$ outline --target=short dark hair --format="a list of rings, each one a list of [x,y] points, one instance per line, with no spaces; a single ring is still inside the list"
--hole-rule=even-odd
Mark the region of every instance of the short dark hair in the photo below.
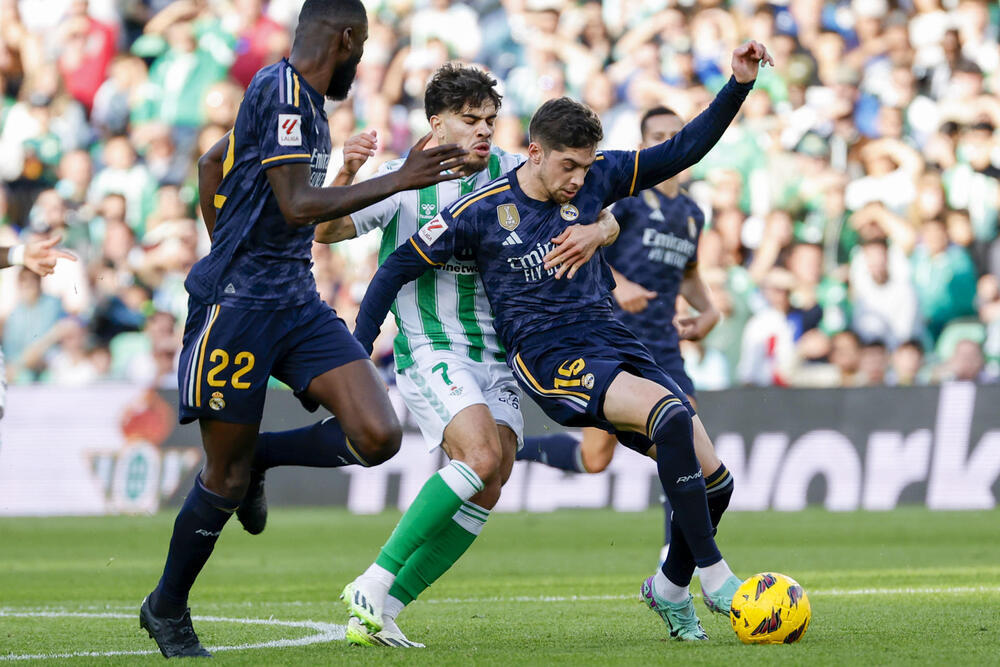
[[[350,24],[367,18],[367,12],[361,0],[305,0],[298,15],[298,26],[306,26],[309,22],[323,19],[335,21],[340,24]]]
[[[432,116],[446,111],[460,113],[467,107],[477,107],[491,101],[498,111],[503,97],[496,90],[497,80],[488,73],[481,69],[456,63],[446,63],[437,70],[431,78],[425,90],[424,101],[425,112],[428,119]]]
[[[561,150],[565,148],[586,148],[596,146],[603,138],[603,131],[600,118],[590,107],[566,97],[561,97],[545,102],[533,115],[529,127],[529,137],[531,141],[540,144],[544,150]]]
[[[879,349],[883,351],[887,351],[887,346],[885,342],[877,337],[866,342],[862,345],[862,349]]]
[[[659,105],[648,110],[642,115],[640,123],[640,134],[644,138],[647,130],[647,122],[652,118],[658,116],[671,116],[681,118],[679,114],[670,108],[665,106]]]

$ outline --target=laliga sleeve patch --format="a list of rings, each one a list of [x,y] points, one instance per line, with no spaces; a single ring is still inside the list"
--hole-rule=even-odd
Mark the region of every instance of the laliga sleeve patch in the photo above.
[[[433,244],[449,227],[440,216],[436,216],[419,230],[418,235],[425,244],[429,246]]]
[[[302,146],[301,114],[278,114],[278,144],[281,146]]]

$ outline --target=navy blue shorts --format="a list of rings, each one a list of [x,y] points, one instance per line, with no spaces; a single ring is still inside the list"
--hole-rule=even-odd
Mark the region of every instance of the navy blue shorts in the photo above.
[[[298,306],[273,311],[244,309],[203,303],[190,298],[178,371],[180,396],[180,421],[187,424],[202,417],[228,422],[251,424],[261,420],[269,375],[290,386],[307,410],[314,411],[319,406],[304,395],[312,379],[327,371],[368,356],[335,311],[318,297],[314,300]]]
[[[528,395],[556,422],[569,427],[593,426],[615,434],[623,444],[645,455],[652,443],[642,434],[618,431],[605,418],[603,412],[604,395],[614,378],[622,371],[656,382],[681,399],[691,415],[695,413],[684,392],[672,378],[657,365],[646,348],[629,330],[618,322],[603,322],[570,325],[529,337],[509,361],[515,377]]]
[[[649,341],[642,341],[658,366],[668,374],[688,397],[694,398],[696,396],[694,384],[685,371],[683,358],[678,347],[674,346],[651,346]]]

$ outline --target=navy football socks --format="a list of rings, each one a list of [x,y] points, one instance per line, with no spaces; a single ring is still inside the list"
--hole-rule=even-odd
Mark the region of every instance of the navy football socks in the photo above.
[[[580,450],[581,442],[567,433],[557,433],[545,436],[525,438],[523,447],[517,452],[516,460],[523,461],[535,461],[559,469],[571,472],[586,472],[583,464]]]
[[[677,563],[680,555],[674,553],[689,551],[698,567],[707,567],[723,559],[715,543],[705,491],[705,482],[694,451],[692,419],[682,401],[673,395],[668,395],[658,401],[651,411],[647,423],[647,434],[657,447],[657,468],[663,489],[673,508],[673,520],[679,530],[672,530],[671,548],[662,571],[673,584],[684,586],[690,582],[690,573],[685,582]]]
[[[663,565],[664,575],[672,582],[678,585],[685,585],[689,584],[696,565],[680,526],[674,519],[667,525],[670,532],[671,545],[667,559]],[[706,492],[713,537],[717,532],[717,528],[725,511],[729,504],[734,488],[734,479],[723,463],[716,471],[706,478]]]
[[[238,506],[240,501],[227,499],[212,492],[203,485],[199,475],[176,518],[163,573],[157,587],[150,596],[150,606],[155,616],[177,618],[183,615],[187,607],[188,594],[197,576],[212,552],[223,527]]]
[[[336,418],[332,416],[312,425],[288,431],[261,433],[258,437],[254,458],[253,467],[261,472],[276,466],[300,466],[324,468],[332,468],[350,465],[361,465],[367,468],[368,464],[352,446],[346,437]]]
[[[671,544],[671,540],[672,508],[669,499],[664,495],[661,500],[661,502],[664,512],[664,540],[663,545],[666,546]]]

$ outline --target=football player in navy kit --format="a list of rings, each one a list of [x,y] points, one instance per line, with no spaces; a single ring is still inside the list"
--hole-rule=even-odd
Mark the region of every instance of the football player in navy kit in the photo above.
[[[616,203],[612,210],[620,226],[619,239],[604,252],[617,285],[613,292],[618,318],[648,349],[659,366],[675,381],[694,405],[695,387],[685,371],[680,349],[680,339],[701,340],[720,319],[697,268],[697,247],[705,216],[695,202],[688,196],[676,176]],[[603,471],[611,462],[617,442],[615,435],[596,428],[585,428],[581,441],[564,432],[528,441],[534,445],[518,452],[517,460],[531,460],[569,471],[595,473]],[[729,503],[734,487],[732,476],[716,455],[712,444],[704,430],[695,429],[695,450],[705,476],[713,527],[717,525]],[[649,148],[674,136],[684,125],[683,120],[671,109],[661,106],[645,111],[640,124],[642,141],[639,148]],[[671,535],[669,501],[664,499],[665,521],[665,538],[660,560],[665,560]],[[679,294],[698,311],[696,316],[677,317],[676,302]]]
[[[590,109],[565,97],[545,102],[532,118],[527,162],[451,205],[392,253],[377,272],[362,303],[355,334],[369,350],[400,287],[459,252],[475,259],[494,313],[496,330],[508,353],[508,362],[522,387],[551,418],[566,426],[595,426],[614,433],[624,445],[654,456],[663,489],[673,507],[671,550],[662,567],[642,584],[642,599],[665,621],[672,637],[687,641],[708,639],[695,612],[688,586],[697,565],[708,607],[714,612],[727,615],[740,579],[733,574],[714,541],[703,472],[695,454],[694,431],[703,427],[681,388],[657,364],[648,351],[615,317],[610,294],[614,280],[602,254],[578,270],[574,280],[557,280],[544,258],[567,223],[595,219],[602,208],[670,178],[698,161],[716,143],[735,116],[753,84],[761,61],[773,64],[764,46],[750,41],[733,51],[733,76],[710,106],[670,140],[640,151],[595,151],[603,133],[598,116]]]
[[[377,465],[397,453],[402,432],[383,385],[367,354],[333,310],[320,300],[310,268],[314,224],[349,214],[396,192],[456,178],[466,152],[453,145],[421,150],[431,135],[420,141],[397,172],[348,187],[323,187],[331,146],[323,99],[345,99],[354,78],[368,32],[366,12],[361,0],[306,0],[302,7],[290,57],[260,70],[249,85],[226,145],[221,181],[211,196],[217,219],[209,221],[212,250],[192,268],[185,283],[190,297],[179,367],[180,422],[199,421],[207,460],[175,521],[164,572],[155,590],[141,603],[140,622],[165,656],[208,656],[193,629],[187,602],[189,591],[231,514],[236,511],[248,487],[269,375],[287,383],[310,411],[322,405],[336,416],[298,430],[259,435],[278,449],[283,443],[308,441],[336,452],[344,465]]]

